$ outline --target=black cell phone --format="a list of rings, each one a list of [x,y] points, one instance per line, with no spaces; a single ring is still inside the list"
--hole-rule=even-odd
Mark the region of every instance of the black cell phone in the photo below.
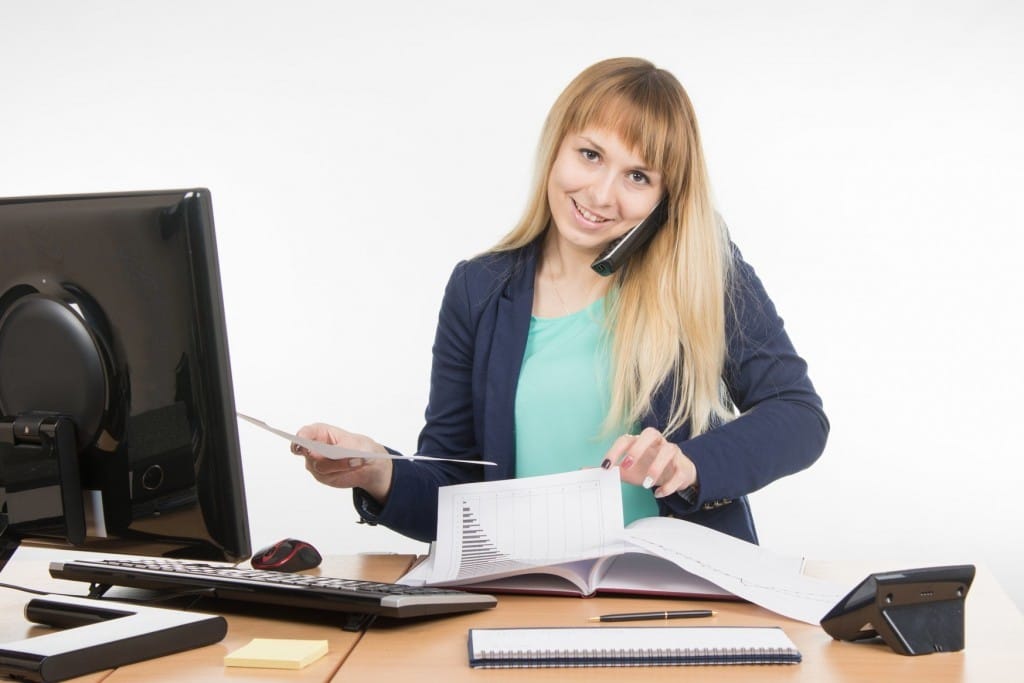
[[[611,242],[608,246],[591,265],[592,269],[602,276],[609,276],[615,272],[654,235],[659,228],[666,222],[668,214],[668,199],[667,194],[648,215],[644,220],[639,223],[621,237]]]

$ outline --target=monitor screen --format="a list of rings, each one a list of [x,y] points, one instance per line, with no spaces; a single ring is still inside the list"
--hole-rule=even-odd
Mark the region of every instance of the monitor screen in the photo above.
[[[251,552],[210,194],[205,188],[130,193],[0,199],[0,531],[6,540],[42,539],[102,552],[229,561],[243,561]]]

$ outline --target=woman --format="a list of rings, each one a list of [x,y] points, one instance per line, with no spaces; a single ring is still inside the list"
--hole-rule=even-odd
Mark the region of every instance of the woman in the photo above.
[[[537,180],[524,217],[491,251],[456,266],[444,294],[434,347],[429,402],[417,452],[428,455],[496,461],[498,468],[374,459],[332,461],[298,447],[315,479],[332,486],[353,487],[356,506],[362,518],[423,541],[435,538],[438,486],[566,471],[581,467],[619,465],[627,520],[660,514],[683,517],[752,542],[758,540],[745,494],[810,465],[824,449],[829,425],[810,380],[758,278],[733,247],[713,208],[694,111],[684,90],[672,75],[638,58],[605,60],[584,70],[558,98],[547,118],[540,143]],[[646,218],[663,199],[668,207],[666,223],[610,277],[602,277],[590,266],[608,245]],[[303,427],[298,435],[375,453],[387,450],[372,439],[321,423]]]

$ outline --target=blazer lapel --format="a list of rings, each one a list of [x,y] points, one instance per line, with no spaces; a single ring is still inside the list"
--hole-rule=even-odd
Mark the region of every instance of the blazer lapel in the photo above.
[[[536,249],[528,249],[513,271],[506,286],[498,299],[490,356],[487,364],[486,403],[484,409],[484,458],[498,463],[498,468],[485,468],[487,480],[511,478],[515,477],[515,426],[514,419],[515,397],[532,314],[536,260]]]

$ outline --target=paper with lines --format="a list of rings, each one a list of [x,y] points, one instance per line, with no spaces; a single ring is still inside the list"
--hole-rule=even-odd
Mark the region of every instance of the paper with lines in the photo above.
[[[664,575],[631,573],[611,578],[621,554],[638,553],[661,559],[720,589],[790,618],[816,624],[852,587],[803,575],[801,557],[779,555],[761,547],[682,519],[657,517],[638,520],[623,530],[620,482],[617,470],[588,469],[565,474],[453,486],[440,488],[438,512],[438,536],[428,558],[398,581],[410,585],[479,585],[488,581],[535,575],[539,571],[564,577],[575,575],[582,584],[580,594],[590,594],[604,585],[628,593],[655,593],[666,588]]]
[[[435,581],[465,580],[535,566],[584,560],[623,552],[621,488],[617,469],[609,470],[592,469],[554,475],[442,487],[439,492],[437,549],[444,549],[434,557],[433,577]]]
[[[625,531],[630,545],[670,561],[693,574],[708,580],[735,595],[780,614],[815,625],[853,587],[807,576],[802,573],[802,559],[776,554],[762,547],[684,520],[657,517],[637,520]]]

